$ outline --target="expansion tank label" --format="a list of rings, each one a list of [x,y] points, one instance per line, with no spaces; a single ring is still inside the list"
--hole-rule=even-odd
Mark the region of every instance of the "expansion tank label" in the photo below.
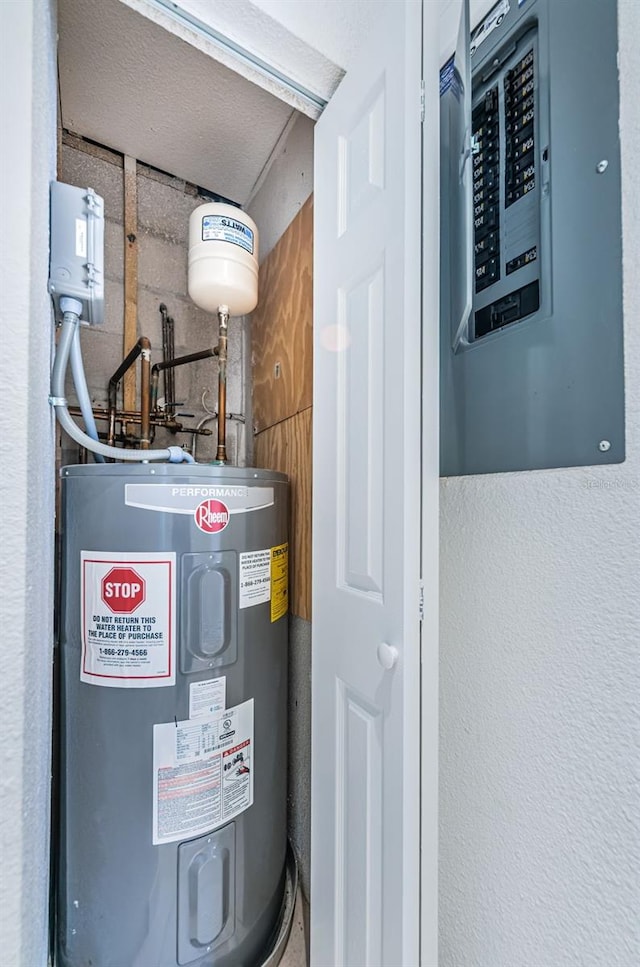
[[[153,736],[153,845],[177,841],[216,829],[244,811],[253,803],[253,767],[254,707],[252,698],[242,704],[206,717],[154,725]]]
[[[206,508],[222,503],[227,514],[227,524],[233,515],[260,510],[274,505],[274,491],[272,487],[259,487],[211,485],[125,484],[125,505],[158,512],[191,515],[197,524],[196,514],[201,515],[202,521],[206,523],[210,516]]]
[[[118,553],[81,551],[81,592],[82,648],[80,675],[82,681],[109,687],[127,687],[144,688],[174,685],[175,678],[176,553],[172,552],[152,553]]]
[[[202,219],[202,240],[207,241],[211,240],[228,242],[239,246],[253,255],[254,251],[254,233],[250,227],[241,221],[228,216],[214,215],[205,215]]]

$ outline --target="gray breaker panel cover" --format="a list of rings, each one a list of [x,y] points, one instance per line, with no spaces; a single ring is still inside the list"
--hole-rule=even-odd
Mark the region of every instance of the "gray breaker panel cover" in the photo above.
[[[619,104],[617,61],[617,4],[609,0],[501,0],[485,19],[486,30],[471,59],[474,129],[482,128],[474,179],[473,237],[476,276],[492,267],[498,278],[475,278],[472,315],[462,339],[457,342],[452,308],[463,283],[460,254],[468,240],[455,219],[454,197],[459,159],[451,156],[462,104],[456,86],[441,83],[441,475],[454,475],[618,463],[625,458]],[[488,263],[482,247],[488,236],[498,243],[498,253]],[[522,181],[523,197],[506,196],[507,188]],[[507,98],[515,100],[506,132]],[[496,226],[482,221],[498,215]]]

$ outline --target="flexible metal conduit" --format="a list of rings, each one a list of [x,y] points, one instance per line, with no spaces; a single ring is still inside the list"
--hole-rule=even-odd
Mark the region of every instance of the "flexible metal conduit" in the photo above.
[[[175,446],[164,449],[150,450],[123,449],[102,444],[91,437],[77,426],[68,411],[67,401],[64,395],[64,382],[72,345],[79,322],[80,303],[73,299],[63,299],[60,304],[63,311],[63,321],[61,333],[52,373],[50,403],[54,406],[57,418],[63,430],[79,444],[92,452],[118,460],[129,461],[165,461],[173,463],[187,462],[194,463],[193,458],[180,447]]]

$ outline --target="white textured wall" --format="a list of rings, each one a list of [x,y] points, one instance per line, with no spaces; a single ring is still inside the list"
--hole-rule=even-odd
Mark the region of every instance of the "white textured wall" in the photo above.
[[[343,69],[347,70],[363,44],[368,38],[384,7],[397,0],[305,0],[301,3],[294,0],[251,0],[252,4],[286,27],[290,32]]]
[[[340,62],[325,53],[323,44],[316,42],[316,38],[335,32],[324,11],[318,8],[327,0],[307,0],[302,4],[287,0],[274,6],[261,0],[180,0],[179,7],[204,24],[213,28],[285,75],[328,101],[341,78]],[[273,87],[267,78],[249,71],[244,75],[277,95],[278,87]],[[312,29],[301,34],[297,29],[296,7],[303,8],[302,19]],[[143,12],[147,0],[123,0]],[[350,7],[368,0],[341,0],[340,6]],[[233,68],[233,61],[228,61],[221,51],[216,56]],[[302,106],[284,94],[283,99],[295,107]]]
[[[246,207],[248,212],[258,225],[260,245],[259,257],[261,261],[266,257],[299,211],[313,190],[313,154],[314,122],[307,117],[299,115],[271,165],[264,181]]]
[[[620,42],[627,438],[628,462],[618,466],[447,479],[441,483],[441,967],[636,967],[640,962],[640,811],[631,773],[639,765],[640,643],[640,228],[640,60],[636,49],[640,30],[640,4],[635,0],[620,0]]]
[[[396,0],[275,0],[179,0],[179,7],[215,29],[324,98],[329,99],[342,76],[342,70],[348,69],[354,57],[368,37],[384,6]],[[123,0],[143,12],[145,0]],[[432,4],[444,0],[426,0]],[[473,0],[486,3],[492,0]]]
[[[1,678],[0,725],[2,764],[0,771],[0,961],[4,967],[42,967],[47,955],[52,646],[54,482],[52,417],[47,403],[51,340],[49,300],[46,288],[48,269],[48,182],[55,174],[55,33],[50,0],[7,0],[0,4],[0,106],[3,148],[0,154],[0,271],[2,275],[0,309],[2,338],[0,432],[3,454],[0,482],[0,538],[2,545],[0,588],[0,658]]]

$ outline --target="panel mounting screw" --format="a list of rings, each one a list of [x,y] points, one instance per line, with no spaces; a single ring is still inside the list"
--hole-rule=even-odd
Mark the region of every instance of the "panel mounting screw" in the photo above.
[[[607,170],[608,166],[608,160],[604,159],[597,163],[596,168],[597,173],[602,174]]]
[[[611,445],[610,441],[606,440],[601,440],[598,445],[598,447],[601,452],[606,452],[610,450]]]

